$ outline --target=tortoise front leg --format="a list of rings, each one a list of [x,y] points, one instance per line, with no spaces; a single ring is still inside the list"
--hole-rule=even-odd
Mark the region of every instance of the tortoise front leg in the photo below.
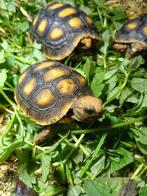
[[[37,134],[36,138],[35,139],[35,144],[37,145],[42,143],[50,136],[51,132],[51,127],[53,126],[47,126],[44,130]]]
[[[133,42],[135,43],[130,44],[130,47],[128,47],[127,53],[129,56],[133,56],[134,54],[139,53],[147,49],[146,46],[141,43]]]

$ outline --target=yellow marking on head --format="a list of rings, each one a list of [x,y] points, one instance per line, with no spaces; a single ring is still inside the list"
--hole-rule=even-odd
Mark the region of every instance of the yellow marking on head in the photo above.
[[[83,23],[81,19],[77,17],[74,17],[69,20],[69,25],[74,28],[80,28],[81,27]]]
[[[53,68],[55,69],[51,69],[51,70],[46,72],[45,74],[44,72],[44,81],[47,82],[51,81],[62,76],[66,75],[67,73],[66,69],[58,68]]]
[[[54,40],[59,39],[64,35],[64,31],[61,29],[57,27],[55,28],[51,31],[49,35],[49,39]]]
[[[143,27],[143,32],[146,36],[147,35],[147,25]]]
[[[65,80],[61,80],[57,85],[57,88],[61,94],[62,95],[66,95],[64,96],[68,95],[72,95],[75,89],[75,84],[73,80],[71,79],[63,79]]]
[[[76,76],[78,80],[78,81],[82,87],[83,86],[86,84],[86,81],[84,77],[80,76]]]
[[[34,19],[32,23],[33,26],[35,26],[38,20],[39,16],[37,15]]]
[[[47,20],[46,19],[42,19],[42,21],[40,21],[40,23],[38,27],[38,31],[42,33],[43,33],[47,25]]]
[[[77,13],[76,9],[71,7],[70,8],[66,8],[60,11],[58,14],[59,17],[64,17]]]
[[[92,25],[93,23],[92,19],[90,17],[86,16],[86,20],[89,25]]]
[[[81,40],[81,43],[85,45],[87,47],[85,48],[90,48],[92,44],[92,39],[90,38],[83,38],[85,39]]]
[[[128,24],[127,25],[127,29],[130,30],[131,30],[137,27],[138,23],[136,22],[132,22]]]
[[[19,83],[20,85],[21,81],[22,83],[25,78],[26,78],[28,71],[26,71],[20,76],[18,84]]]
[[[50,90],[46,89],[42,89],[35,98],[35,100],[34,101],[37,106],[41,107],[45,107],[51,105],[54,101],[54,96]]]
[[[61,3],[57,3],[55,4],[54,4],[48,7],[48,9],[52,9],[53,10],[61,7],[65,5]]]
[[[53,61],[46,61],[48,62],[44,62],[37,65],[34,69],[36,71],[38,71],[39,69],[39,71],[49,67],[55,65],[55,62]]]
[[[25,85],[23,89],[23,93],[24,92],[26,96],[29,96],[32,91],[36,88],[37,84],[36,79],[32,78],[34,79],[29,80]]]

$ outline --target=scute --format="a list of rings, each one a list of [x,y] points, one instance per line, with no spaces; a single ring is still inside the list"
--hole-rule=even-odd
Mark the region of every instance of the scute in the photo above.
[[[69,16],[73,14],[76,14],[77,12],[75,8],[66,8],[62,10],[58,13],[59,18],[60,17],[65,17]]]
[[[90,94],[87,84],[83,77],[77,72],[61,63],[54,61],[45,61],[43,62],[37,63],[28,68],[21,76],[22,80],[21,82],[17,84],[15,91],[15,99],[17,103],[21,109],[25,114],[29,116],[40,125],[49,125],[55,123],[61,119],[62,117],[66,115],[68,111],[72,106],[73,100],[76,96],[80,96],[84,94]],[[51,73],[51,77],[48,81],[43,80],[46,73]],[[24,94],[25,87],[27,89]]]
[[[54,27],[48,35],[48,38],[53,41],[56,40],[62,39],[62,38],[65,34],[64,30],[63,30],[59,27],[55,27],[55,29]]]
[[[121,43],[129,43],[138,42],[144,44],[142,45],[147,45],[147,17],[147,13],[141,15],[140,16],[130,20],[125,23],[116,34],[115,37],[116,42]]]
[[[32,102],[32,106],[33,104],[37,107],[35,108],[42,109],[52,107],[56,101],[55,102],[56,98],[53,93],[50,89],[50,87],[49,86],[45,86],[45,88],[38,89],[40,90],[36,92],[33,95],[33,97],[31,97]]]
[[[29,78],[31,79],[26,82],[28,83],[25,83],[25,84],[22,89],[22,90],[25,95],[25,96],[29,97],[27,96],[31,96],[30,95],[34,90],[37,86],[37,82],[35,78]]]
[[[64,76],[68,74],[68,71],[67,70],[62,68],[63,67],[58,68],[60,67],[56,67],[50,70],[45,72],[43,76],[44,82],[49,82],[58,78]]]
[[[30,33],[32,40],[36,40],[37,42],[41,43],[43,51],[46,55],[46,57],[50,60],[60,60],[70,55],[81,40],[88,37],[92,39],[96,40],[100,39],[97,31],[94,25],[92,20],[81,10],[77,7],[74,7],[68,4],[64,4],[56,2],[48,4],[44,9],[40,10],[40,11],[34,19],[31,26]]]
[[[75,17],[71,18],[68,22],[71,27],[76,28],[81,28],[83,23],[82,24],[82,20],[78,17]]]
[[[57,85],[57,89],[61,96],[66,97],[73,96],[75,94],[76,90],[76,85],[74,81],[75,80],[70,79],[72,78],[67,78],[65,79],[64,79],[58,82]]]
[[[47,21],[48,23],[47,19],[43,18],[45,19],[42,19],[42,22],[41,20],[38,26],[38,30],[40,33],[44,33],[47,26]]]

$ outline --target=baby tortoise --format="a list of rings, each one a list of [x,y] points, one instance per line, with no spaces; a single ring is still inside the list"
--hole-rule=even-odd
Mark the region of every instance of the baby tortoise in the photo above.
[[[43,51],[46,55],[46,57],[50,60],[61,60],[70,55],[80,42],[84,49],[90,48],[93,44],[94,41],[99,39],[99,36],[97,31],[91,18],[86,15],[82,10],[77,7],[74,7],[68,4],[66,4],[55,2],[53,2],[48,4],[45,8],[41,9],[37,15],[33,19],[30,31],[30,36],[32,40],[36,40],[37,42],[41,43]]]
[[[50,125],[54,124],[62,119],[68,114],[68,118],[72,118],[82,122],[88,122],[94,119],[99,116],[102,111],[102,101],[98,98],[94,97],[91,92],[84,77],[76,71],[69,67],[68,67],[61,63],[56,61],[46,61],[37,63],[30,67],[22,74],[20,78],[17,86],[15,90],[15,98],[17,103],[25,114],[31,117],[37,123],[41,125]],[[48,133],[44,132],[45,136]]]
[[[141,15],[140,16],[127,21],[120,29],[115,35],[115,39],[116,43],[113,46],[114,49],[123,53],[126,53],[127,56],[130,57],[137,53],[147,50],[147,13]]]

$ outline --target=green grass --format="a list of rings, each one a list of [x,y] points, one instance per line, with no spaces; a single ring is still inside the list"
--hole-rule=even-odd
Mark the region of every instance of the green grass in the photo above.
[[[38,146],[34,144],[34,139],[37,133],[45,128],[38,125],[33,122],[20,111],[14,100],[14,89],[21,74],[26,68],[32,64],[45,59],[40,49],[40,45],[36,43],[32,45],[29,41],[28,35],[30,23],[21,11],[21,7],[31,15],[35,15],[40,8],[46,5],[46,1],[36,0],[17,1],[11,0],[1,0],[0,3],[0,116],[4,116],[3,126],[0,127],[1,132],[0,141],[0,162],[11,159],[12,154],[18,161],[18,166],[17,173],[24,182],[35,190],[40,196],[63,195],[76,196],[81,195],[96,196],[94,195],[117,196],[126,191],[130,191],[130,194],[135,193],[136,189],[139,196],[143,196],[147,195],[147,161],[146,157],[147,153],[147,76],[145,66],[142,65],[144,61],[142,57],[138,56],[128,59],[117,53],[112,50],[113,37],[115,32],[121,25],[125,21],[126,17],[122,8],[110,9],[104,5],[105,0],[80,0],[60,1],[67,3],[67,2],[80,7],[94,20],[95,24],[101,35],[102,39],[98,44],[98,51],[96,56],[82,56],[75,61],[70,56],[64,63],[73,67],[85,76],[95,96],[99,97],[103,100],[104,106],[104,111],[102,115],[93,126],[90,126],[75,122],[61,125],[56,125],[50,138],[42,145]]]

